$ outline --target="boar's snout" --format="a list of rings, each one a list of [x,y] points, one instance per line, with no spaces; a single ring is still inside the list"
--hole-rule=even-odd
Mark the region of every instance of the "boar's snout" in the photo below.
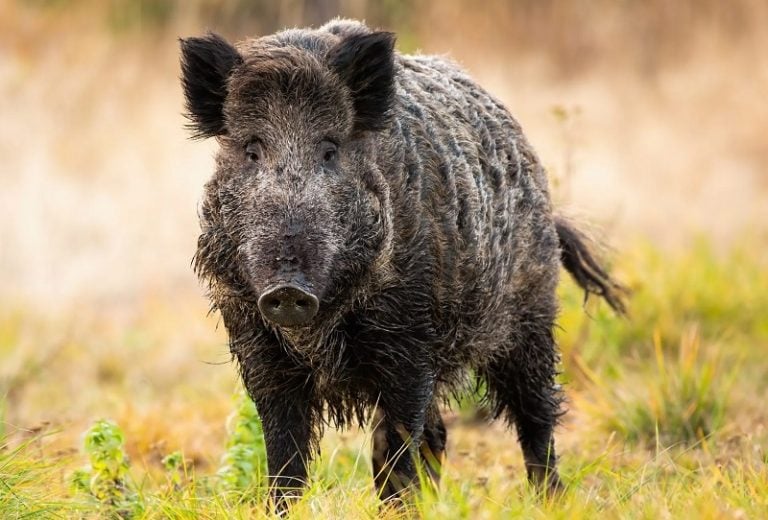
[[[265,318],[279,326],[288,327],[307,325],[318,312],[319,302],[317,297],[304,289],[294,284],[281,284],[265,291],[260,297],[258,301],[259,310]]]

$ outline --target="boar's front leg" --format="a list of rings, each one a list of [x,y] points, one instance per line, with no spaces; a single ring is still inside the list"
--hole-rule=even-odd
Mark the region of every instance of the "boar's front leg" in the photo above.
[[[261,397],[254,401],[262,421],[267,454],[271,500],[278,513],[283,513],[289,508],[291,500],[299,497],[307,479],[307,467],[312,457],[312,439],[315,423],[308,397],[302,389]]]
[[[447,431],[437,403],[433,401],[427,414],[420,450],[421,460],[432,482],[435,486],[439,485],[443,462],[445,458],[445,453],[447,441]]]
[[[401,384],[399,388],[382,391],[374,419],[373,448],[372,458],[374,479],[380,498],[387,501],[403,498],[409,488],[418,486],[417,469],[418,451],[423,439],[425,423],[432,398],[432,385],[426,382],[415,387],[405,388]]]

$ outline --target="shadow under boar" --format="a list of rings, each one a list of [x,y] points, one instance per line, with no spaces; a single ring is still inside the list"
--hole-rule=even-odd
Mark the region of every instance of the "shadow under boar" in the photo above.
[[[374,416],[373,473],[380,497],[391,500],[415,484],[420,459],[436,480],[446,444],[446,431],[437,405],[442,399],[471,385],[473,377],[483,382],[494,414],[515,425],[530,481],[551,491],[560,487],[552,431],[561,413],[561,395],[556,379],[558,356],[552,333],[557,311],[555,291],[561,262],[586,291],[602,295],[617,311],[622,309],[618,287],[595,261],[582,234],[552,212],[545,171],[511,114],[453,63],[438,57],[401,55],[394,50],[395,36],[352,21],[335,20],[316,30],[294,29],[232,45],[215,34],[181,40],[182,81],[191,128],[197,138],[215,137],[220,145],[213,177],[206,185],[200,215],[202,229],[193,266],[208,286],[212,307],[221,313],[245,385],[263,421],[273,501],[282,509],[288,497],[298,495],[325,424],[339,427]]]

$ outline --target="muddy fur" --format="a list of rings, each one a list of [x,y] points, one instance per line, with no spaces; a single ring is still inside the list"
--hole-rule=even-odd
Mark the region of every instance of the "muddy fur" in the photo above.
[[[517,122],[502,105],[448,59],[402,55],[394,51],[394,36],[351,21],[335,20],[316,30],[294,29],[232,45],[214,35],[182,40],[182,77],[193,134],[219,140],[215,173],[205,188],[195,269],[207,284],[213,308],[221,313],[245,384],[263,421],[273,493],[279,505],[306,482],[306,465],[314,455],[325,424],[365,423],[375,408],[374,468],[381,497],[395,498],[414,482],[420,452],[436,474],[447,436],[436,404],[445,396],[473,385],[472,376],[485,380],[493,410],[516,427],[531,480],[558,487],[552,430],[561,412],[561,393],[554,381],[558,359],[552,331],[557,311],[555,292],[561,261],[585,290],[602,295],[614,308],[622,308],[616,286],[595,260],[584,237],[572,225],[553,216],[545,172]],[[308,326],[288,329],[266,321],[256,305],[266,287],[285,282],[297,283],[320,299],[319,312]]]

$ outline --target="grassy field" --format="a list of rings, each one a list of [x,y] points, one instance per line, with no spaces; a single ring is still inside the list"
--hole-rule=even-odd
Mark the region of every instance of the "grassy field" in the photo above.
[[[768,414],[764,405],[768,392],[768,291],[768,262],[764,239],[755,238],[725,253],[715,253],[703,242],[686,254],[671,258],[646,245],[621,253],[614,268],[633,290],[630,318],[621,320],[591,301],[582,309],[582,296],[569,280],[563,280],[560,340],[569,411],[557,433],[567,491],[554,501],[540,497],[527,485],[515,438],[499,423],[486,424],[471,404],[447,412],[449,427],[448,461],[439,491],[425,490],[412,504],[422,518],[575,518],[759,518],[768,510]],[[138,518],[174,518],[259,517],[265,514],[263,475],[263,448],[250,404],[239,393],[233,367],[227,363],[225,337],[215,331],[216,317],[206,318],[202,298],[172,309],[158,296],[126,315],[105,315],[84,323],[77,319],[77,308],[57,319],[38,317],[33,309],[4,310],[0,322],[0,353],[3,370],[4,441],[0,457],[0,517],[132,516]],[[322,455],[313,467],[310,489],[296,509],[296,518],[369,518],[379,513],[371,481],[367,432],[330,432],[324,438]],[[55,422],[34,423],[39,417],[59,417]],[[91,422],[95,416],[111,420],[113,425]],[[403,512],[389,511],[384,516],[397,518]]]
[[[486,424],[470,399],[445,412],[449,430],[448,460],[440,489],[414,496],[412,513],[421,518],[764,518],[768,511],[768,145],[768,31],[768,7],[764,0],[678,0],[559,2],[487,0],[481,10],[472,1],[270,0],[0,0],[0,518],[257,518],[265,516],[264,457],[258,422],[241,390],[218,315],[211,315],[189,265],[198,231],[195,209],[212,168],[215,143],[190,142],[183,126],[177,38],[213,29],[234,40],[287,26],[318,24],[339,13],[396,31],[400,51],[450,54],[519,119],[550,174],[557,208],[596,227],[615,250],[607,255],[617,276],[632,289],[629,317],[619,319],[595,301],[588,302],[564,275],[558,335],[568,410],[556,434],[566,490],[557,500],[537,496],[525,481],[522,457],[514,435],[501,423]],[[371,518],[380,514],[371,479],[369,431],[327,431],[306,497],[295,507],[295,518]],[[385,511],[383,517],[405,516],[406,512]]]

